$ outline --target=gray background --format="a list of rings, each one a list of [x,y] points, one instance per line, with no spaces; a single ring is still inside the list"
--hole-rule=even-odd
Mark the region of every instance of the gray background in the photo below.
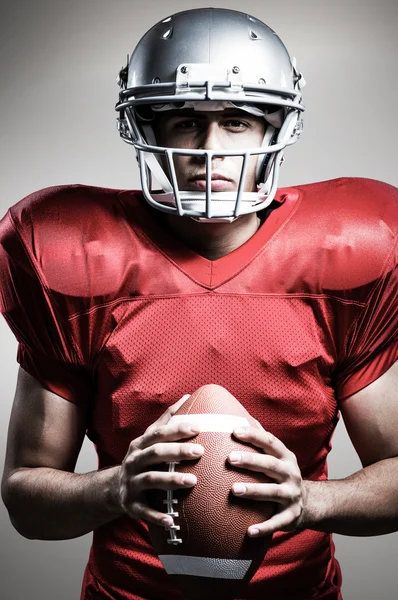
[[[186,0],[12,0],[2,1],[0,18],[0,214],[28,193],[50,185],[76,182],[112,187],[129,188],[138,186],[138,174],[133,149],[118,140],[113,109],[117,97],[116,74],[145,30],[161,18],[179,10],[208,6],[205,2]],[[396,112],[397,96],[398,0],[285,0],[281,1],[255,0],[218,2],[216,6],[246,11],[258,17],[275,29],[295,56],[308,84],[304,91],[307,110],[303,135],[298,145],[289,150],[282,174],[281,185],[315,181],[344,175],[373,177],[397,185],[396,144],[398,130]],[[2,597],[8,600],[24,600],[30,598],[71,600],[79,598],[81,580],[92,536],[69,541],[55,542],[27,541],[11,528],[5,508],[0,505],[1,551],[0,577]],[[394,534],[382,537],[358,539],[335,536],[337,554],[344,569],[344,600],[392,600],[396,598],[398,537]],[[16,341],[0,319],[0,379],[1,383],[0,462],[4,455],[6,434],[16,378]],[[343,426],[339,424],[330,461],[331,477],[341,477],[359,468],[359,463],[347,439]],[[91,444],[85,442],[78,467],[83,472],[97,468]]]

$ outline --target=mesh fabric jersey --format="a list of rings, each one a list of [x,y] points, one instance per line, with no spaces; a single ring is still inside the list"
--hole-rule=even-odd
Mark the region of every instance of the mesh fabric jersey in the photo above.
[[[71,402],[89,404],[87,434],[96,446],[100,468],[121,464],[131,440],[138,436],[175,400],[209,382],[225,386],[261,424],[295,453],[304,479],[327,479],[326,461],[341,402],[382,375],[397,358],[397,189],[380,182],[363,179],[340,179],[278,190],[274,208],[255,235],[238,249],[214,262],[202,257],[172,237],[138,192],[103,189],[79,185],[50,188],[31,195],[10,209],[0,224],[0,308],[19,341],[18,359],[22,367],[45,387]],[[119,598],[125,600],[183,598],[171,585],[151,547],[145,523],[121,517],[95,530],[82,593],[82,600]],[[307,530],[275,534],[266,559],[248,587],[245,599],[299,600],[340,598],[340,572],[330,534]]]

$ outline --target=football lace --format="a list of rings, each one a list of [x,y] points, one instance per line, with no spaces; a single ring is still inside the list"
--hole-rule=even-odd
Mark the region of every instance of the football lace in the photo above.
[[[177,545],[182,543],[182,539],[177,536],[176,532],[180,530],[180,526],[174,524],[174,518],[178,518],[179,514],[174,508],[177,503],[178,505],[178,499],[173,497],[173,490],[166,490],[166,498],[162,503],[166,505],[167,509],[166,514],[171,516],[173,519],[173,525],[168,526],[164,528],[169,532],[169,537],[167,540],[167,544]],[[169,473],[175,472],[175,466],[180,463],[176,462],[168,463],[168,469]]]

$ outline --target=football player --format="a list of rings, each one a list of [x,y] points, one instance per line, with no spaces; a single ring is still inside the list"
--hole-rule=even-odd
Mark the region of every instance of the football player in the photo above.
[[[171,518],[147,505],[146,490],[192,487],[197,483],[193,475],[163,472],[158,465],[200,457],[204,447],[188,441],[198,432],[184,424],[169,426],[169,419],[190,392],[209,382],[225,386],[265,428],[235,431],[236,437],[263,450],[264,454],[233,454],[227,459],[238,468],[264,472],[273,483],[234,485],[232,494],[278,504],[277,512],[268,520],[249,527],[248,536],[273,535],[268,555],[246,590],[244,599],[341,600],[341,575],[330,534],[377,535],[398,530],[397,302],[397,189],[376,180],[347,178],[278,190],[278,176],[285,148],[298,140],[303,125],[302,76],[278,36],[258,19],[236,11],[210,8],[182,12],[162,20],[144,35],[119,77],[118,125],[122,138],[136,148],[143,191],[103,189],[79,185],[48,188],[31,195],[10,209],[0,224],[1,310],[19,341],[20,372],[10,425],[2,492],[13,524],[24,537],[43,540],[73,538],[93,531],[93,542],[82,588],[81,600],[181,598],[151,547],[146,521],[168,526]],[[340,413],[364,467],[341,481],[328,481],[326,460]],[[73,472],[85,433],[96,446],[99,471],[79,475]]]

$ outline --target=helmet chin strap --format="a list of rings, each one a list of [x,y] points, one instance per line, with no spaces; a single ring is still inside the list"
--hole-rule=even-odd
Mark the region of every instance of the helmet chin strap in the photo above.
[[[197,222],[202,223],[231,223],[240,218],[241,214],[240,216],[234,217],[229,217],[211,218],[209,219],[205,217],[196,217],[190,216],[189,218]]]
[[[157,157],[155,157],[153,153],[146,152],[144,158],[145,163],[148,167],[150,171],[154,176],[159,184],[166,194],[174,194],[174,190],[159,161]],[[145,126],[145,130],[148,129],[152,129],[151,127]],[[148,140],[148,133],[150,132],[145,131]],[[149,143],[152,144],[152,139],[151,141],[149,137]],[[141,166],[145,169],[145,164]],[[152,133],[150,137],[154,137]]]

